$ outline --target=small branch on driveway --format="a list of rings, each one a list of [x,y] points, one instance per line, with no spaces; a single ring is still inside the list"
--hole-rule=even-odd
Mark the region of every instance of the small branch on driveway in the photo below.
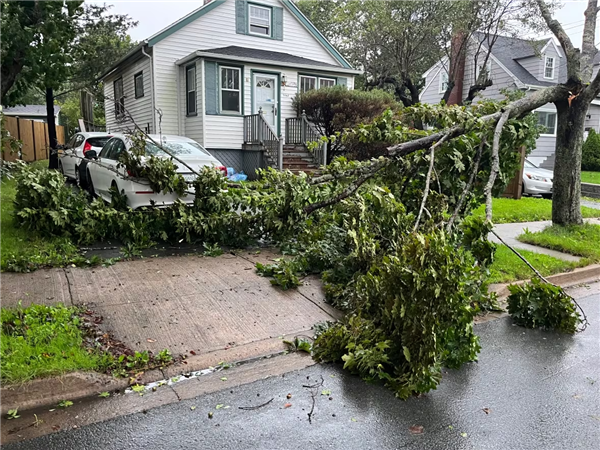
[[[273,403],[274,398],[273,398],[268,401],[262,404],[255,406],[240,406],[239,409],[244,410],[256,410],[263,407],[269,405],[272,401]]]

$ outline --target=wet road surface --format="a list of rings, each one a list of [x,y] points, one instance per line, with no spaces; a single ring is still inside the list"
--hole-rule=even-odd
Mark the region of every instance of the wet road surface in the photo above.
[[[398,400],[384,387],[367,384],[332,365],[320,365],[223,391],[76,429],[60,432],[17,444],[2,446],[8,450],[179,449],[510,449],[595,449],[600,441],[600,288],[597,284],[577,289],[573,293],[586,311],[591,324],[585,332],[572,336],[514,327],[508,317],[475,326],[483,347],[478,362],[465,365],[459,370],[446,370],[442,382],[436,391],[405,401]],[[256,410],[243,410],[238,408],[263,404],[272,398],[272,402]],[[423,427],[421,434],[412,434],[410,428]],[[309,423],[308,414],[314,404],[314,410]]]

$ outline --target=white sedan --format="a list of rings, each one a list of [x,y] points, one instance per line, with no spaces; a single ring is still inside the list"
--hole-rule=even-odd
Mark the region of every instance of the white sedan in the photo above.
[[[105,145],[96,159],[88,157],[96,152],[88,154],[87,174],[89,191],[93,195],[98,195],[107,202],[111,201],[111,187],[115,186],[119,192],[123,191],[127,198],[127,205],[133,209],[148,206],[167,206],[173,204],[178,198],[185,203],[193,203],[194,195],[185,195],[181,197],[174,193],[153,192],[147,180],[130,177],[118,161],[120,153],[130,150],[132,143],[126,135],[115,135]],[[213,167],[226,175],[226,168],[206,150],[196,142],[191,139],[185,137],[166,135],[150,135],[150,139],[146,140],[146,155],[151,156],[170,158],[168,154],[151,141],[158,143],[170,153],[183,161],[195,171],[200,172],[204,166]],[[176,160],[173,163],[178,167],[177,172],[182,174],[186,181],[191,182],[196,176],[191,170]]]
[[[76,180],[78,173],[77,168],[87,152],[90,150],[94,150],[99,153],[103,147],[112,136],[104,132],[78,132],[68,142],[59,159],[59,171],[66,177]]]
[[[540,195],[543,197],[552,197],[553,183],[553,172],[548,170],[539,168],[529,161],[525,159],[523,177],[523,194],[532,195]]]

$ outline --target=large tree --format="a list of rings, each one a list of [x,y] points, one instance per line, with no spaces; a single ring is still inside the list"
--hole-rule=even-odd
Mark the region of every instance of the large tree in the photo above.
[[[2,104],[9,105],[18,101],[20,96],[29,90],[32,85],[40,85],[44,90],[48,86],[56,88],[68,75],[71,62],[70,48],[77,32],[77,20],[82,13],[81,1],[4,1],[0,2],[1,22],[3,37],[1,44],[1,88]]]
[[[420,91],[423,86],[422,73],[445,56],[451,54],[464,55],[471,36],[478,31],[485,37],[487,48],[492,47],[498,34],[507,30],[522,0],[465,0],[449,1],[427,0],[404,1],[342,0],[325,2],[317,0],[302,0],[297,4],[325,35],[331,39],[351,62],[365,71],[362,86],[366,88],[390,89],[402,103],[408,106],[420,102]],[[447,58],[449,78],[447,97],[452,89],[457,71],[455,64],[456,58]],[[472,90],[472,95],[490,85],[489,79],[478,80]],[[479,65],[487,63],[481,51],[476,51],[475,58],[480,57]]]

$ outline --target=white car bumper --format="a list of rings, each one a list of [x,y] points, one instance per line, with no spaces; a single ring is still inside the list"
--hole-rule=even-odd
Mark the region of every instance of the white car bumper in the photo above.
[[[133,209],[144,207],[166,207],[172,205],[178,199],[184,203],[189,204],[193,203],[195,197],[192,193],[180,197],[175,193],[166,194],[153,192],[149,185],[129,180],[121,180],[118,186],[119,190],[123,192],[127,196],[127,205]],[[188,189],[193,190],[192,185]]]
[[[546,181],[541,181],[525,178],[523,182],[524,183],[523,192],[527,194],[536,195],[543,195],[552,194],[553,183]]]

